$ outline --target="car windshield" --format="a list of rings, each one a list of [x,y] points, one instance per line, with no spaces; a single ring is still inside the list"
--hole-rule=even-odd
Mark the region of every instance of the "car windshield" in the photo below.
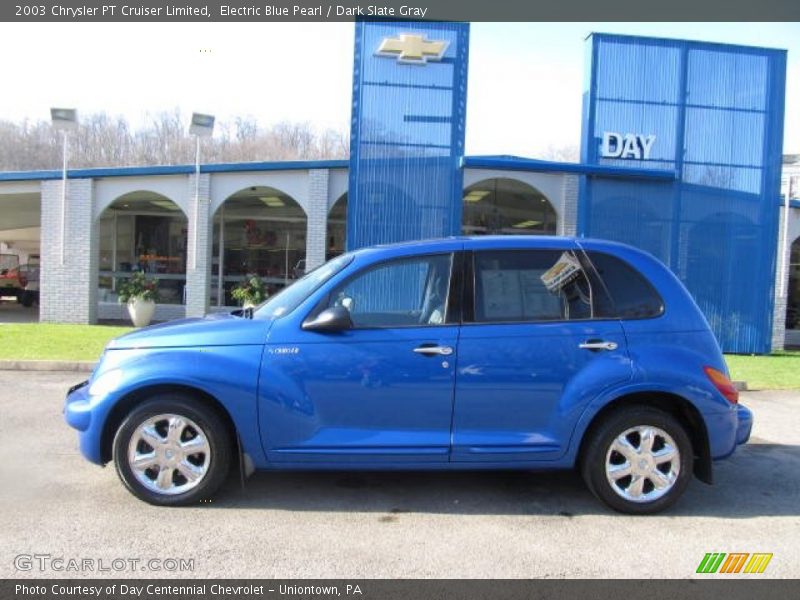
[[[340,271],[353,260],[353,254],[345,254],[337,257],[320,266],[267,300],[255,309],[253,313],[253,319],[267,319],[278,318],[290,313],[306,298],[323,284]]]

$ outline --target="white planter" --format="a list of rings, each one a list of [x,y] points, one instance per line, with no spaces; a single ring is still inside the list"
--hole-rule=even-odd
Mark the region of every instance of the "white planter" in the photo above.
[[[130,301],[127,305],[129,314],[135,327],[144,327],[150,324],[153,317],[156,304],[151,300],[144,300],[137,298]]]

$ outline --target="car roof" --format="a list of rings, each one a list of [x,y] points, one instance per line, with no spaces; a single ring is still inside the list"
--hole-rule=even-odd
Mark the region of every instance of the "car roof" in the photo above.
[[[364,248],[360,251],[405,249],[426,251],[446,248],[450,249],[456,246],[468,249],[478,248],[507,247],[554,248],[570,248],[579,245],[590,245],[594,247],[606,247],[611,248],[620,246],[620,244],[603,240],[570,236],[530,235],[482,235],[478,236],[456,236],[399,242],[372,246]]]

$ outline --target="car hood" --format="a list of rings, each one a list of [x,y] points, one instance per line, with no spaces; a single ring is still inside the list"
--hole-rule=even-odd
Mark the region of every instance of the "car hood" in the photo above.
[[[107,346],[108,350],[142,348],[213,346],[250,345],[264,344],[272,321],[248,319],[227,314],[216,314],[200,318],[181,319],[147,327],[128,333],[111,341]]]

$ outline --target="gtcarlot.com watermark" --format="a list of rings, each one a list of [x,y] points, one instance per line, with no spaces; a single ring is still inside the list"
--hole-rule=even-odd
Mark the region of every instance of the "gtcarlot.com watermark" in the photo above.
[[[191,572],[195,570],[194,558],[153,558],[131,557],[102,558],[86,557],[55,556],[45,553],[37,554],[19,554],[14,557],[14,566],[16,570],[24,572],[36,571],[45,572],[137,572],[145,571],[158,572]]]

